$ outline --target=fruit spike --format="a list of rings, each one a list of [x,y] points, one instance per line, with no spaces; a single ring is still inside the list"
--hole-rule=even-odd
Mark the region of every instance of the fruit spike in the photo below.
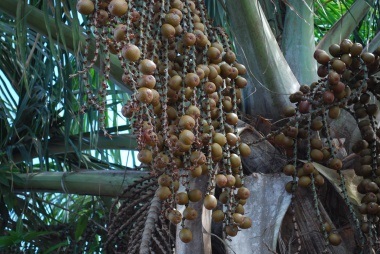
[[[202,0],[141,1],[123,0],[99,1],[95,6],[91,0],[79,0],[77,6],[79,12],[88,16],[89,24],[88,34],[94,32],[98,53],[102,47],[110,53],[117,55],[124,72],[121,78],[125,84],[129,85],[133,93],[130,100],[122,107],[122,114],[131,121],[138,145],[138,160],[151,169],[153,174],[160,175],[158,179],[159,186],[156,195],[163,203],[166,219],[177,225],[182,219],[189,220],[197,217],[197,212],[188,205],[194,202],[203,202],[207,210],[216,208],[217,199],[210,192],[215,188],[213,179],[217,178],[217,186],[224,189],[227,194],[225,202],[226,207],[244,213],[243,207],[249,195],[249,190],[243,187],[244,179],[242,169],[241,157],[249,156],[251,151],[248,145],[241,142],[237,132],[238,112],[238,103],[241,99],[241,89],[249,83],[242,77],[246,72],[246,68],[236,60],[236,55],[232,51],[226,34],[220,29],[213,28],[207,17],[204,4]],[[203,193],[198,189],[189,189],[190,180],[205,174],[209,176],[207,192]],[[184,227],[180,234],[181,241],[188,242],[192,239],[191,231]],[[237,234],[237,225],[228,224],[225,229],[232,236]],[[241,228],[249,228],[252,221],[242,216]],[[182,216],[175,205],[186,205],[186,216]],[[218,218],[226,218],[226,223],[232,221],[231,213],[222,213]],[[186,192],[177,193],[179,181],[187,188]],[[96,62],[97,52],[91,62]],[[89,105],[96,105],[96,101]]]

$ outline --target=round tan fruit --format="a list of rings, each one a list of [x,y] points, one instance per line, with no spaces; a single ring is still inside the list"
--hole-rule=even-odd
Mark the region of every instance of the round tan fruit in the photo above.
[[[251,150],[249,146],[247,144],[243,143],[242,142],[239,146],[240,155],[243,157],[247,157],[251,154]]]
[[[156,192],[156,196],[161,200],[165,200],[170,197],[172,193],[170,189],[169,188],[165,186],[162,186],[158,188]]]
[[[141,54],[140,50],[136,45],[132,44],[128,44],[124,46],[122,50],[122,55],[129,61],[134,62],[138,60],[140,58]]]
[[[341,235],[339,235],[335,233],[331,233],[328,238],[328,239],[330,243],[331,244],[335,246],[339,245],[340,244],[342,240],[340,236]]]
[[[185,208],[183,212],[183,217],[188,220],[195,220],[198,216],[198,212],[192,207],[189,206]]]
[[[152,153],[151,151],[147,149],[144,149],[139,152],[137,157],[139,161],[143,163],[148,164],[152,161]]]
[[[95,8],[94,3],[90,0],[79,0],[77,3],[76,8],[78,12],[84,15],[88,15],[92,13],[94,13],[93,12]]]
[[[182,228],[179,233],[179,238],[180,238],[182,242],[187,243],[191,242],[193,238],[193,236],[191,230],[187,228]]]
[[[127,13],[128,9],[128,5],[126,1],[124,0],[113,0],[109,3],[108,8],[108,9],[112,15],[114,15],[120,17]]]
[[[213,210],[212,216],[212,220],[215,222],[221,222],[223,221],[225,217],[225,213],[221,210],[215,210],[214,212]]]
[[[193,202],[197,202],[201,200],[202,198],[202,192],[198,189],[194,189],[190,191],[189,190],[188,196],[190,201]]]
[[[236,225],[230,224],[231,225],[227,225],[225,228],[226,234],[229,236],[233,237],[237,235],[238,231],[238,227]]]
[[[206,195],[204,199],[204,207],[209,210],[210,210],[214,209],[217,205],[217,200],[214,195]]]
[[[217,174],[215,178],[216,183],[218,187],[222,188],[226,186],[227,182],[227,177],[225,175],[221,174]]]
[[[245,187],[240,187],[237,192],[237,197],[240,199],[245,199],[249,198],[250,194],[250,191]]]
[[[178,192],[175,197],[175,199],[176,203],[180,205],[184,205],[188,204],[189,200],[188,195],[186,192]]]

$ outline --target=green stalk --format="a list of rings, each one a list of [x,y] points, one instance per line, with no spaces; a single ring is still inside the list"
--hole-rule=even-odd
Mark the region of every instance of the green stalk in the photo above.
[[[150,172],[138,171],[104,171],[82,170],[84,171],[70,172],[48,172],[25,174],[15,174],[16,178],[20,178],[24,181],[17,181],[13,182],[13,192],[46,192],[84,195],[105,196],[116,197],[122,194],[123,190],[141,177],[146,176]],[[127,193],[122,197],[127,197],[129,193]]]
[[[317,71],[317,63],[312,57],[315,50],[314,31],[314,21],[313,8],[314,0],[308,0],[301,1],[297,0],[289,0],[288,2],[292,7],[287,6],[283,32],[282,37],[282,51],[291,69],[301,84],[310,84],[318,80]]]
[[[232,0],[227,0],[226,4],[231,26],[231,30],[237,47],[237,54],[239,61],[246,65],[248,72],[247,78],[250,85],[245,88],[244,93],[244,108],[247,114],[260,115],[267,118],[278,119],[281,117],[281,109],[285,106],[290,104],[288,98],[289,94],[294,92],[299,88],[299,84],[296,78],[292,72],[280,49],[269,25],[262,9],[257,1],[245,0],[236,1]]]

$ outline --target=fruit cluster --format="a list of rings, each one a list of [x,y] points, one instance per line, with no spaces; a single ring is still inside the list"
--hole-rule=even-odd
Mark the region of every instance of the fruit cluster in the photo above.
[[[352,218],[358,229],[360,219],[362,223],[362,232],[366,234],[360,236],[362,246],[367,235],[368,242],[374,242],[378,229],[376,223],[380,214],[379,177],[380,173],[378,169],[379,155],[379,131],[376,118],[378,112],[377,99],[379,95],[379,83],[375,74],[379,71],[380,57],[380,49],[372,53],[363,51],[362,45],[346,39],[339,44],[334,44],[329,47],[329,53],[319,49],[315,51],[314,57],[320,65],[318,69],[318,75],[322,78],[309,86],[303,85],[298,92],[291,94],[289,100],[297,105],[288,107],[284,111],[284,115],[289,118],[288,124],[274,135],[274,143],[284,148],[290,158],[289,163],[282,169],[286,175],[293,176],[293,180],[286,184],[286,190],[293,194],[297,187],[311,187],[314,196],[316,213],[326,240],[326,244],[338,245],[341,241],[340,236],[332,230],[330,225],[324,221],[319,210],[317,188],[324,184],[324,178],[313,165],[314,162],[323,163],[328,167],[338,172],[341,181],[342,193],[347,204]],[[358,154],[362,157],[356,162],[355,173],[364,178],[358,187],[358,192],[364,195],[361,206],[359,210],[363,215],[362,219],[357,217],[347,195],[344,178],[341,172],[343,161],[338,157],[333,144],[329,125],[330,121],[339,117],[343,108],[353,115],[362,134],[362,140],[357,141],[352,148],[353,152]],[[306,160],[302,164],[299,159]],[[322,141],[321,136],[327,141]]]
[[[207,17],[203,1],[177,0],[156,1],[158,0],[140,1],[125,0],[99,1],[95,4],[90,0],[79,0],[77,6],[78,12],[89,16],[90,24],[95,27],[94,32],[98,47],[103,47],[103,51],[112,53],[118,56],[124,71],[122,80],[131,87],[133,93],[130,100],[122,107],[122,114],[131,120],[138,143],[138,159],[158,176],[159,187],[155,195],[163,202],[163,213],[172,224],[183,224],[179,236],[183,242],[190,242],[192,238],[191,231],[183,225],[185,220],[194,220],[198,215],[191,203],[203,201],[205,209],[214,210],[212,217],[215,222],[224,222],[226,235],[235,236],[238,232],[238,227],[245,229],[251,226],[251,219],[244,216],[244,205],[250,194],[249,190],[243,186],[243,176],[241,158],[250,154],[250,146],[241,142],[237,130],[238,119],[237,106],[241,99],[241,89],[247,85],[247,80],[243,76],[246,72],[245,66],[237,62],[236,57],[229,44],[227,36],[222,29],[213,27]],[[190,189],[189,184],[192,178],[208,175],[208,189],[204,194],[198,189]],[[218,201],[214,194],[216,186],[223,189],[218,200],[225,205],[224,209],[216,209]],[[183,215],[177,209],[178,205],[186,205]],[[178,192],[180,183],[185,187],[185,191]]]

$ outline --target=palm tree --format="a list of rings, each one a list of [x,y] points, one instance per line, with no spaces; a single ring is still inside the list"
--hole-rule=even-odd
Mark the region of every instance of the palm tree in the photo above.
[[[136,160],[138,141],[132,133],[132,123],[120,114],[123,103],[130,101],[133,89],[122,80],[123,69],[116,56],[110,56],[110,82],[104,79],[106,57],[100,54],[85,78],[88,82],[90,91],[97,91],[104,80],[108,86],[104,112],[90,108],[82,113],[87,97],[82,95],[86,92],[81,75],[72,76],[83,68],[78,60],[96,55],[97,46],[93,34],[86,25],[87,17],[76,13],[76,0],[60,1],[19,1],[1,0],[0,5],[0,48],[1,52],[0,73],[0,148],[1,226],[0,249],[5,253],[41,252],[92,253],[110,252],[171,253],[175,247],[178,253],[233,253],[295,253],[297,249],[302,253],[320,253],[325,250],[335,253],[365,253],[369,248],[354,249],[361,245],[377,248],[372,241],[374,230],[364,236],[358,227],[357,205],[361,202],[355,190],[359,180],[350,170],[334,172],[318,163],[314,165],[326,179],[326,184],[317,190],[301,189],[289,195],[283,188],[289,177],[278,174],[287,160],[283,149],[263,139],[271,130],[278,133],[289,120],[283,118],[281,109],[291,104],[287,98],[304,84],[309,85],[318,80],[317,64],[312,56],[316,48],[328,51],[329,46],[346,38],[362,43],[369,52],[375,51],[380,44],[377,34],[378,2],[373,0],[331,1],[291,0],[287,1],[211,0],[205,1],[215,26],[223,26],[233,43],[238,60],[247,67],[249,85],[244,89],[240,115],[243,122],[240,134],[243,141],[251,144],[252,155],[243,161],[246,185],[252,192],[251,204],[247,204],[246,212],[254,221],[254,228],[240,232],[232,241],[224,241],[221,223],[210,223],[210,213],[205,212],[193,223],[186,224],[193,232],[193,243],[187,245],[178,240],[175,226],[169,223],[161,212],[161,203],[155,195],[158,185],[155,177]],[[346,156],[356,142],[361,139],[355,120],[349,113],[342,114],[341,118],[330,125],[337,132],[332,138],[346,138],[339,151],[346,158],[347,169],[354,155]],[[326,243],[327,234],[319,233],[321,218],[340,233],[344,243],[336,247]],[[190,185],[206,189],[207,177],[203,176],[193,181]],[[344,187],[338,179],[343,177],[348,185]],[[196,207],[201,214],[202,205]]]

